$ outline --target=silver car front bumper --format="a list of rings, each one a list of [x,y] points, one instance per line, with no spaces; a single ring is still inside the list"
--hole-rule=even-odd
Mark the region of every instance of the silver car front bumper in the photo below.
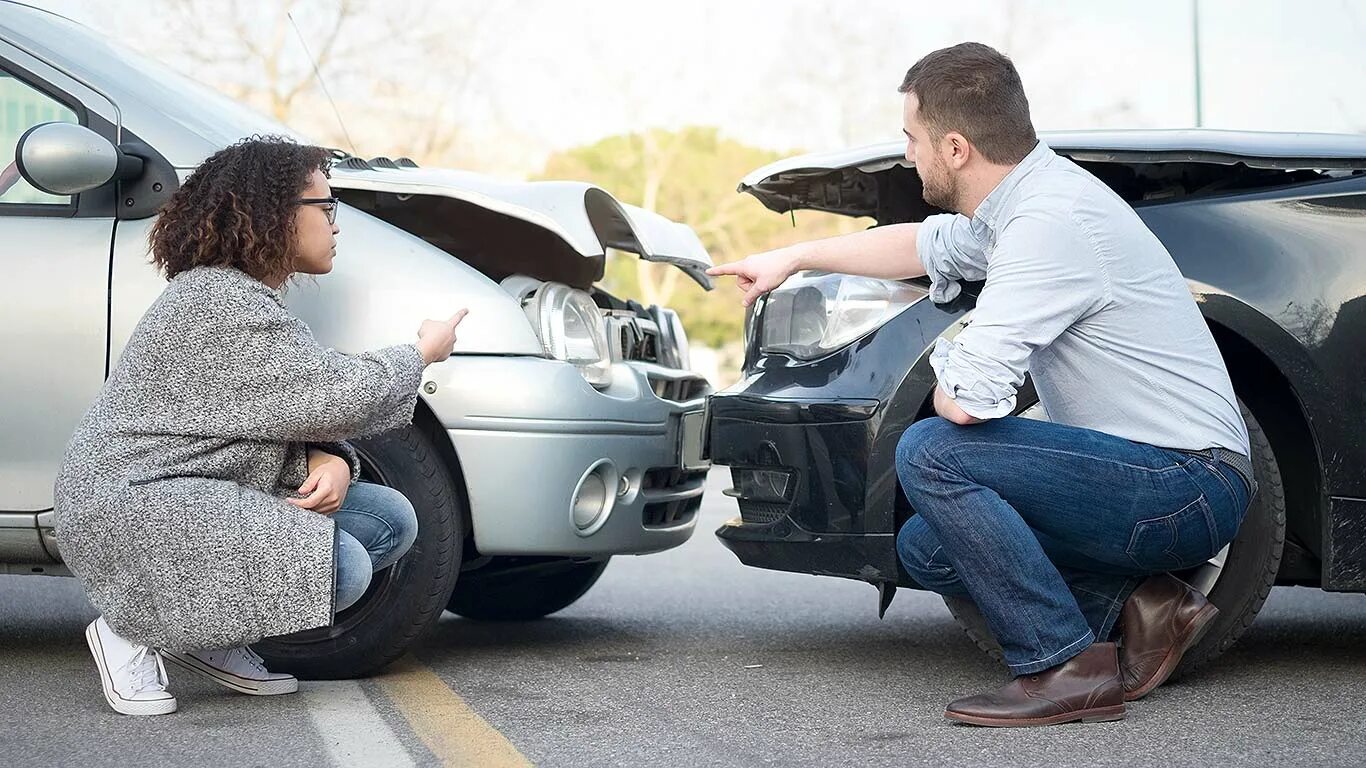
[[[696,374],[638,362],[614,364],[612,383],[601,391],[593,388],[571,364],[541,358],[462,356],[429,368],[423,385],[425,399],[448,432],[460,461],[469,497],[475,545],[481,554],[588,556],[657,552],[680,544],[693,535],[707,467],[698,457],[707,383]]]

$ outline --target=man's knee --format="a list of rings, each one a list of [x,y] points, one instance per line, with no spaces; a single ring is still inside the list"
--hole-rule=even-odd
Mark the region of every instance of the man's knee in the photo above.
[[[905,430],[898,443],[896,451],[896,468],[905,488],[909,491],[908,483],[916,478],[922,477],[930,468],[935,458],[941,456],[961,439],[962,432],[965,428],[940,417],[932,417],[915,422]]]

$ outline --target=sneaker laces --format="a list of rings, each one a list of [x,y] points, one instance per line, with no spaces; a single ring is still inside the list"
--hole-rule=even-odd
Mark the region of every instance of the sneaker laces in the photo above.
[[[266,667],[263,659],[248,647],[242,647],[233,650],[240,655],[246,662],[263,675],[269,675],[270,673]]]
[[[148,646],[139,646],[136,652],[119,670],[126,672],[128,678],[134,686],[133,693],[156,692],[164,692],[168,684],[168,678],[159,653]]]

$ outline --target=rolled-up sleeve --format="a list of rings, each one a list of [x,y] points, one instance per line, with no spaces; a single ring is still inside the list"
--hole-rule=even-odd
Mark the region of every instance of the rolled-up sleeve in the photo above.
[[[1017,389],[1022,385],[1032,355],[1108,301],[1108,283],[1094,251],[1083,232],[1069,221],[1069,211],[1021,211],[1003,227],[990,261],[984,289],[966,327],[953,340],[939,339],[929,359],[943,389],[968,415],[985,420],[1007,416],[1015,409]]]
[[[987,261],[983,244],[970,219],[960,214],[939,214],[923,219],[917,233],[917,252],[931,282],[931,300],[938,304],[954,300],[961,291],[960,280],[984,280],[986,273]]]

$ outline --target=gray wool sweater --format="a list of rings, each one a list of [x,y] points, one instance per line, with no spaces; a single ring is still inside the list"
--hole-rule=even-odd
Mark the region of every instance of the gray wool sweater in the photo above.
[[[236,269],[200,267],[177,275],[139,322],[113,372],[71,439],[54,489],[57,536],[65,562],[81,580],[91,601],[118,634],[136,643],[177,650],[237,647],[271,636],[327,625],[333,621],[334,525],[330,517],[285,503],[306,478],[309,446],[345,456],[357,473],[355,453],[341,441],[410,424],[425,363],[414,344],[399,345],[354,356],[321,347],[305,324],[288,311],[279,292]]]

